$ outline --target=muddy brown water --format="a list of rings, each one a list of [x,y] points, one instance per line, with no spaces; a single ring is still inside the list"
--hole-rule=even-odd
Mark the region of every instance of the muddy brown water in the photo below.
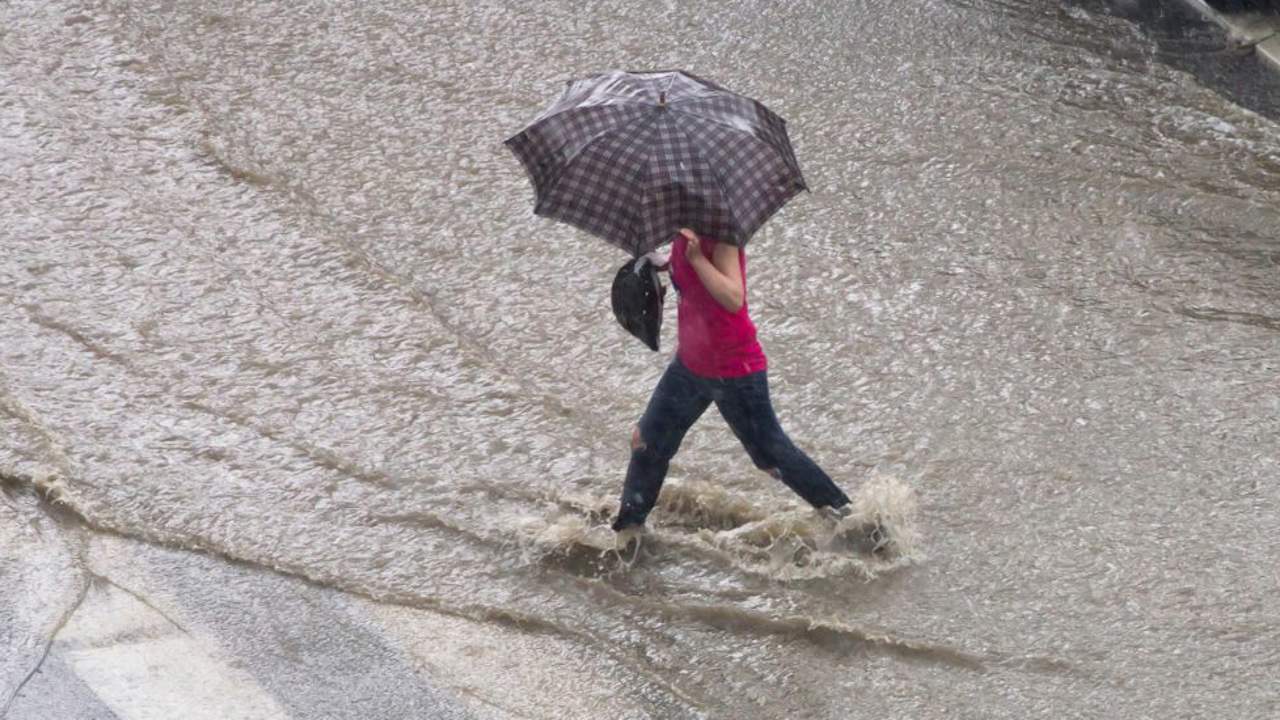
[[[157,543],[212,551],[361,594],[562,636],[612,658],[614,686],[654,717],[1268,717],[1276,715],[1280,646],[1276,437],[1280,426],[1280,127],[1197,80],[1132,19],[1101,6],[1024,1],[717,3],[294,2],[13,2],[0,12],[0,475],[55,491],[88,524]],[[501,143],[554,97],[566,77],[612,68],[685,68],[762,99],[786,119],[812,192],[797,199],[752,241],[750,292],[783,425],[862,505],[896,522],[902,545],[884,559],[829,546],[829,530],[751,463],[713,412],[690,433],[639,553],[611,553],[601,523],[622,482],[630,429],[667,360],[626,336],[608,314],[608,284],[621,256],[601,242],[531,216],[531,188]]]

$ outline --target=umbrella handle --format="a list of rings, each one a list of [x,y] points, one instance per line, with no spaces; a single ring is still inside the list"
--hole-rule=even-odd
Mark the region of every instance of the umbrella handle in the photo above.
[[[658,248],[638,258],[633,269],[638,275],[646,262],[654,267],[655,270],[660,272],[668,270],[670,259],[670,248]]]

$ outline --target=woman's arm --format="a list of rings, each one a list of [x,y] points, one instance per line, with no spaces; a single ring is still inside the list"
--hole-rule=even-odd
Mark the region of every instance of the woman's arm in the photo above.
[[[725,243],[715,243],[712,259],[708,260],[701,250],[698,236],[691,230],[686,228],[679,230],[687,239],[686,257],[704,285],[715,300],[727,311],[736,313],[745,302],[745,290],[740,268],[739,249],[735,246]]]

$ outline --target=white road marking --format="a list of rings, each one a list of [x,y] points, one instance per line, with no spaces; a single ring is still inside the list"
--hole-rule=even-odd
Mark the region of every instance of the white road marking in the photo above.
[[[99,585],[90,590],[88,597],[56,639],[74,671],[121,720],[287,720],[286,712],[252,677],[218,661],[200,641],[186,634],[154,609],[117,587]]]

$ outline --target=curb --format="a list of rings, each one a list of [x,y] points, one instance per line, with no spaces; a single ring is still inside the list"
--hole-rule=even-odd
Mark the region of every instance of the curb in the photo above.
[[[1204,0],[1182,0],[1186,4],[1206,18],[1227,30],[1233,39],[1237,41],[1243,46],[1252,46],[1257,54],[1273,71],[1280,72],[1280,15],[1252,11],[1225,13],[1212,7]]]

